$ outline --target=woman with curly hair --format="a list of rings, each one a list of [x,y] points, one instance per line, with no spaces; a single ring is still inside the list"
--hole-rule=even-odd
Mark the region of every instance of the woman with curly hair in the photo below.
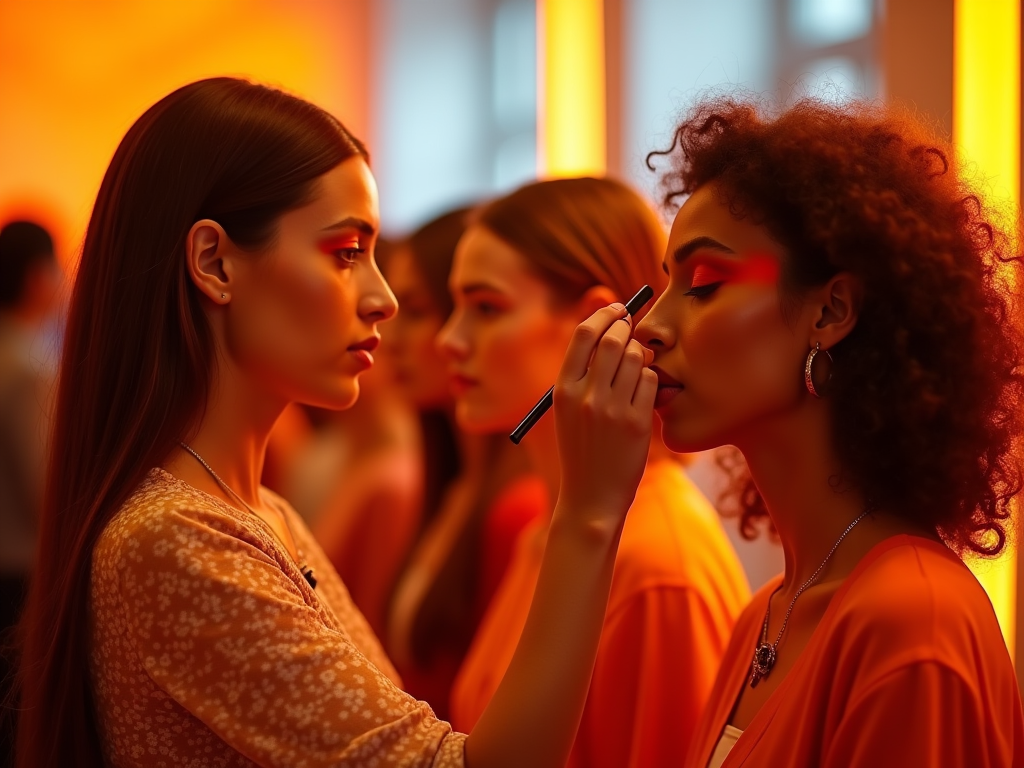
[[[1021,262],[995,216],[967,186],[950,151],[902,116],[862,105],[830,106],[807,100],[777,116],[732,99],[703,101],[681,124],[667,153],[666,202],[687,196],[674,221],[665,262],[670,285],[637,328],[636,337],[653,352],[660,386],[656,402],[667,446],[681,452],[734,444],[745,457],[750,477],[736,488],[745,521],[768,514],[785,551],[785,574],[762,588],[740,618],[685,765],[690,766],[1007,766],[1024,764],[1024,718],[1014,672],[991,603],[962,558],[997,555],[1009,545],[1011,501],[1021,490],[1022,339],[1014,286],[1021,286]]]

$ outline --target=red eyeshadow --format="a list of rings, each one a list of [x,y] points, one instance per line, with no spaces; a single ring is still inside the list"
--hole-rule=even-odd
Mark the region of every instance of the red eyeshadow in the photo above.
[[[327,254],[332,254],[339,250],[348,249],[357,249],[361,246],[358,236],[348,235],[332,238],[320,242],[318,247],[323,252]]]
[[[728,280],[732,277],[734,270],[723,268],[725,265],[702,263],[696,265],[691,282],[691,288],[699,287]]]
[[[744,282],[768,283],[773,284],[778,280],[780,268],[778,260],[769,253],[748,253],[740,265],[736,277]]]

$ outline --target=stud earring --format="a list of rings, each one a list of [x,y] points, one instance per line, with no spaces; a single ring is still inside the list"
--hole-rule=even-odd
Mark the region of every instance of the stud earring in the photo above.
[[[221,293],[220,297],[223,299],[226,298],[226,294],[225,293]]]

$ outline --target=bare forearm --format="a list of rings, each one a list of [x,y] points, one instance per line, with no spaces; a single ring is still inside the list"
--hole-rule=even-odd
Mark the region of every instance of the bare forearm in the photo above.
[[[503,766],[562,766],[568,758],[584,706],[595,661],[621,527],[613,529],[602,523],[587,524],[579,521],[591,517],[576,510],[556,508],[532,606],[518,646],[500,686],[468,739],[466,747],[467,763],[472,768],[499,768]],[[611,519],[596,514],[590,520]]]

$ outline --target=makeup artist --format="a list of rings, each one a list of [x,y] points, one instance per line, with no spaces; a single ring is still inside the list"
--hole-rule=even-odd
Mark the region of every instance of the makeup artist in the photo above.
[[[659,385],[657,405],[667,446],[681,452],[735,444],[746,459],[750,475],[736,477],[738,498],[746,519],[769,515],[785,550],[785,573],[759,592],[739,620],[685,766],[692,768],[854,768],[965,766],[999,768],[1024,765],[1024,720],[1014,671],[991,603],[963,559],[995,556],[1015,546],[1011,503],[1021,491],[1022,377],[1021,262],[997,212],[972,192],[953,151],[900,114],[856,103],[842,106],[805,101],[778,115],[728,99],[701,101],[678,128],[664,179],[668,201],[687,196],[673,222],[665,262],[671,281],[637,329],[636,337],[654,353]]]
[[[128,129],[105,174],[90,222],[73,291],[62,362],[40,548],[24,621],[18,760],[23,768],[210,765],[313,766],[562,766],[569,752],[589,686],[622,525],[645,468],[657,382],[620,303],[601,308],[575,330],[556,384],[556,422],[563,450],[561,486],[531,612],[504,680],[471,735],[458,734],[400,687],[393,668],[322,551],[288,503],[259,485],[268,433],[289,402],[345,409],[359,396],[358,375],[372,365],[378,325],[396,312],[395,300],[373,261],[379,202],[365,147],[334,118],[307,102],[273,89],[226,77],[188,84],[152,106]]]

